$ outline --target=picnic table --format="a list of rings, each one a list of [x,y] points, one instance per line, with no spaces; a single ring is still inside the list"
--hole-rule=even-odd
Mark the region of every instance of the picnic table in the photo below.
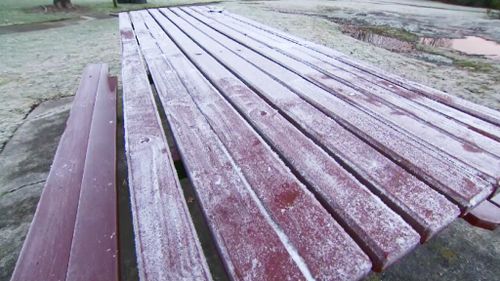
[[[499,210],[498,197],[494,198],[500,174],[500,113],[360,63],[334,50],[295,37],[238,15],[205,7],[184,7],[155,9],[121,13],[119,18],[122,47],[122,75],[126,150],[138,265],[141,280],[211,280],[211,274],[190,215],[178,177],[165,131],[170,132],[228,275],[233,280],[358,280],[371,270],[383,270],[432,237],[458,217],[472,213],[475,207],[487,203],[492,210]]]

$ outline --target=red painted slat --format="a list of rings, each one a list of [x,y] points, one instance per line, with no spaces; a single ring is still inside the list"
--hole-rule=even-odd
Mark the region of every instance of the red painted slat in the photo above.
[[[500,127],[500,113],[484,106],[478,105],[460,98],[431,88],[398,76],[389,73],[371,66],[359,62],[339,52],[324,46],[304,40],[270,27],[264,25],[252,20],[227,12],[223,13],[240,21],[254,26],[264,31],[275,35],[302,46],[306,47],[329,57],[359,70],[363,72],[374,76],[414,92],[425,96],[441,103],[482,119]]]
[[[307,152],[314,146],[311,142],[299,143],[304,146],[306,156],[301,159],[307,161],[302,167],[306,169],[303,173],[304,178],[327,203],[337,219],[343,221],[343,225],[349,227],[350,231],[359,237],[358,242],[362,241],[364,249],[369,251],[376,268],[382,268],[390,264],[413,248],[418,241],[419,237],[403,220],[388,209],[379,199],[366,189],[361,186],[356,180],[323,152],[312,154]],[[168,10],[162,10],[172,22],[179,25],[182,31],[165,18],[157,11],[152,11],[153,15],[177,44],[183,48],[197,45],[181,32],[183,31],[196,40],[200,40],[200,44],[211,46],[209,40],[203,40],[203,36],[174,14]],[[380,222],[376,224],[367,223],[369,219]],[[393,243],[397,240],[401,243]],[[198,53],[195,48],[194,53]]]
[[[92,120],[87,151],[75,226],[66,280],[71,281],[109,281],[118,280],[117,209],[116,182],[116,96],[117,77],[107,79],[103,77],[99,82]]]
[[[430,99],[423,95],[411,91],[391,82],[334,59],[312,49],[283,38],[271,32],[266,31],[253,25],[237,19],[226,13],[210,13],[208,7],[195,7],[193,10],[197,11],[213,18],[235,30],[240,31],[244,30],[246,35],[270,46],[274,46],[276,50],[288,54],[292,53],[299,54],[298,58],[302,61],[311,65],[320,65],[335,69],[337,73],[355,77],[356,84],[369,82],[367,87],[376,86],[375,91],[379,92],[381,88],[389,91],[384,93],[391,95],[392,99],[398,96],[404,97],[410,105],[414,106],[418,104],[433,114],[444,115],[446,120],[454,120],[458,123],[464,125],[469,129],[482,135],[500,141],[500,128],[492,124],[456,109]],[[463,132],[466,137],[474,137],[474,135],[468,136],[468,129],[459,132],[453,131],[457,133]],[[251,36],[250,32],[258,35],[257,37]],[[448,129],[447,126],[440,126],[444,130]],[[419,118],[426,118],[426,115],[420,115]]]
[[[260,201],[251,190],[249,184],[226,149],[189,96],[182,95],[184,86],[170,66],[155,47],[155,41],[141,40],[141,47],[146,56],[149,68],[181,156],[215,240],[228,273],[233,280],[306,280],[308,271],[300,262],[300,258],[284,233],[272,220]],[[138,30],[138,37],[147,36],[147,30]],[[142,21],[135,16],[134,25],[139,26]]]
[[[381,197],[410,223],[422,235],[422,240],[427,240],[459,215],[459,209],[441,195],[344,129],[321,112],[310,106],[303,108],[311,118],[304,119],[296,118],[293,114],[287,116],[297,125],[302,127],[311,136],[333,154],[338,157],[359,175],[373,185],[374,193]],[[194,55],[198,53],[206,53],[202,49],[185,47],[186,53],[197,65],[213,83],[218,85],[237,103],[240,99],[240,111],[247,112],[247,119],[254,121],[264,122],[262,131],[262,135],[268,134],[275,135],[280,131],[292,126],[280,115],[272,114],[273,122],[269,121],[270,117],[259,115],[257,108],[265,112],[270,112],[274,110],[227,70],[208,55],[204,56]],[[277,149],[284,149],[285,157],[307,178],[309,174],[316,174],[315,170],[308,166],[308,154],[297,151],[308,146],[299,143],[292,145],[288,139],[301,140],[306,137],[301,134],[294,134],[291,128],[280,137],[272,138]],[[179,12],[180,16],[217,40],[221,36],[206,26],[198,24],[192,18],[185,16]],[[271,92],[267,99],[275,103]],[[319,151],[319,147],[308,151]],[[288,110],[285,108],[281,110],[286,114]],[[232,93],[232,89],[237,89],[236,93]],[[326,163],[334,160],[320,161]],[[320,181],[312,177],[312,181]]]
[[[293,60],[292,66],[296,65],[301,72],[301,76],[328,89],[333,79],[352,89],[350,93],[345,93],[350,97],[367,101],[371,107],[382,103],[390,108],[390,114],[388,119],[393,119],[403,127],[409,128],[411,124],[417,124],[417,130],[410,131],[418,136],[418,129],[422,128],[426,134],[429,130],[438,133],[438,137],[442,134],[448,135],[453,139],[457,139],[468,147],[473,147],[482,149],[486,152],[498,156],[500,155],[500,146],[496,140],[490,138],[486,135],[467,128],[470,126],[458,122],[429,108],[423,106],[413,101],[413,97],[422,97],[404,89],[397,89],[403,92],[403,97],[381,86],[366,79],[369,75],[362,75],[348,72],[345,68],[320,60],[306,52],[307,48],[298,49],[292,48],[279,41],[272,40],[272,38],[266,37],[266,33],[254,27],[247,25],[241,25],[239,21],[220,13],[210,13],[203,9],[194,7],[182,9],[191,14],[195,11],[201,15],[206,16],[218,22],[210,21],[211,27],[265,56],[269,56],[266,47],[279,54],[284,55],[302,63],[297,65]],[[496,134],[500,136],[500,127],[491,126],[488,135]],[[436,134],[428,134],[434,139]]]
[[[125,136],[131,204],[136,243],[136,254],[140,280],[211,280],[211,276],[189,213],[176,173],[157,111],[152,92],[133,29],[130,22],[128,14],[122,13],[120,17],[120,28],[122,47],[122,67],[124,106]]]
[[[500,223],[500,207],[487,200],[484,201],[469,212],[464,218],[467,221],[472,225],[491,230],[495,230]]]
[[[290,242],[294,245],[308,267],[313,277],[319,280],[354,280],[363,277],[372,268],[368,258],[355,243],[333,219],[308,190],[303,186],[265,143],[262,139],[228,103],[217,92],[168,37],[147,12],[142,12],[149,30],[168,61],[173,67],[186,87],[183,92],[178,91],[177,95],[190,95],[230,153],[260,200],[273,219],[289,238]],[[304,139],[296,147],[307,154],[312,143],[303,143]],[[153,40],[149,34],[144,33],[144,42]],[[140,44],[146,48],[144,52],[146,57],[150,51],[149,45]],[[218,72],[215,65],[205,65],[213,71]],[[134,24],[136,30],[147,27],[140,24]],[[285,140],[286,135],[275,135]],[[277,122],[276,126],[285,125]],[[321,172],[317,167],[316,173]],[[273,123],[267,122],[269,126]],[[293,134],[288,137],[293,138]]]
[[[236,53],[245,55],[249,53],[244,47],[233,53],[229,51],[223,46],[207,39],[202,45],[219,60],[263,95],[267,95],[279,103],[279,107],[295,112],[297,118],[307,120],[311,118],[308,112],[301,109],[310,105],[268,75],[274,76],[284,83],[296,85],[299,89],[295,92],[341,122],[341,124],[376,146],[397,161],[404,164],[433,185],[464,206],[473,206],[490,194],[493,188],[489,183],[483,181],[475,172],[460,164],[447,160],[446,156],[428,152],[428,148],[421,145],[395,132],[392,128],[371,118],[362,112],[337,99],[328,93],[323,93],[316,87],[304,88],[305,81],[262,57],[257,55],[251,57],[253,62],[263,63],[262,68],[258,68],[234,54]],[[201,34],[196,38],[206,35]]]
[[[80,85],[75,96],[70,114],[66,124],[66,128],[60,140],[53,163],[27,236],[12,276],[11,281],[42,280],[64,280],[66,275],[76,216],[82,178],[94,105],[97,86],[100,80],[107,81],[107,67],[100,65],[88,65],[84,71]]]
[[[492,177],[496,177],[500,172],[500,157],[494,156],[500,154],[500,145],[495,141],[473,131],[464,134],[468,129],[462,126],[458,126],[451,121],[437,114],[432,115],[432,111],[424,112],[409,104],[406,99],[398,96],[391,98],[387,91],[383,92],[375,87],[370,86],[361,79],[357,79],[345,72],[336,70],[323,63],[321,67],[327,74],[321,72],[307,64],[294,59],[249,37],[259,37],[249,29],[241,33],[215,22],[211,22],[210,26],[227,35],[245,45],[250,49],[272,60],[301,77],[310,82],[306,84],[296,77],[293,83],[300,83],[302,88],[306,88],[310,91],[317,85],[327,92],[331,93],[348,103],[368,113],[372,118],[376,118],[385,123],[396,128],[398,132],[406,134],[428,146],[432,146],[436,150],[444,151],[451,157],[458,159]],[[306,54],[287,51],[302,59]],[[385,95],[384,99],[378,97],[377,95]],[[444,132],[441,128],[447,128]],[[332,79],[334,75],[337,80]],[[426,120],[419,119],[420,116]]]

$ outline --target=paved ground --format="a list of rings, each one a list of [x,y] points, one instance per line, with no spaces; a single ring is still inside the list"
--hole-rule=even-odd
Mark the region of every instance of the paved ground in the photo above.
[[[77,86],[80,73],[86,63],[103,61],[110,64],[112,74],[119,74],[119,47],[116,18],[90,20],[78,24],[35,32],[12,33],[0,35],[0,124],[0,214],[0,281],[8,280],[35,209],[67,116],[71,98]],[[414,54],[391,52],[354,39],[340,32],[338,18],[355,23],[359,18],[368,19],[368,25],[380,23],[397,26],[406,13],[418,16],[424,31],[416,29],[411,32],[433,32],[437,34],[454,23],[446,20],[455,17],[472,20],[472,26],[485,22],[484,28],[476,31],[493,38],[498,29],[492,31],[487,25],[491,20],[483,17],[484,10],[437,4],[427,1],[412,1],[421,7],[402,9],[401,4],[408,6],[409,1],[361,0],[357,6],[343,0],[335,1],[311,1],[305,6],[298,1],[258,1],[230,2],[222,4],[228,9],[288,31],[302,37],[334,47],[355,57],[388,70],[495,108],[499,108],[500,77],[495,68],[475,68],[456,63],[457,58],[471,61],[482,66],[495,64],[485,59],[468,57],[453,53],[437,51],[439,56],[450,58],[451,64],[425,60]],[[500,231],[491,232],[471,227],[460,219],[443,232],[382,274],[372,274],[368,280],[500,280]],[[119,176],[122,243],[125,255],[122,269],[124,280],[136,280],[127,203],[125,159],[120,155]],[[189,203],[195,218],[196,223],[204,241],[209,241],[209,236],[194,202]],[[433,22],[439,9],[446,11],[442,18]],[[219,267],[217,280],[224,280],[224,276]],[[212,256],[212,265],[217,265],[217,258]],[[213,253],[213,247],[205,246],[208,252]],[[463,25],[464,32],[469,32],[468,26]],[[361,12],[371,16],[362,17]]]

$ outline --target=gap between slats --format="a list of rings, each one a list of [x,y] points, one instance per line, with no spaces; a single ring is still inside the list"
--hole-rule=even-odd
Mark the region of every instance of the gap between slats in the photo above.
[[[344,124],[340,124],[343,126],[350,131],[351,131],[349,127],[345,127]],[[382,152],[386,155],[387,155],[384,150],[380,151]],[[400,164],[399,162],[400,162],[397,158],[395,161]],[[420,177],[420,174],[416,173],[415,175]],[[285,84],[282,84],[286,87],[289,87]],[[355,130],[354,132],[353,130],[352,132],[356,134]],[[283,83],[284,82],[278,81],[279,82]],[[294,90],[292,89],[291,89],[292,91]],[[370,145],[372,144],[370,143],[369,143]],[[377,148],[379,147],[374,147]]]

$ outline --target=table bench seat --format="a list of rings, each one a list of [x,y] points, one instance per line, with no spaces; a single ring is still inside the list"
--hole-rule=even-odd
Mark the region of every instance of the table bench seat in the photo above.
[[[42,280],[105,280],[109,281],[118,280],[118,251],[116,178],[116,77],[109,77],[107,64],[91,64],[84,70],[80,84],[75,96],[65,130],[61,138],[44,188],[35,214],[12,276],[11,281]]]

